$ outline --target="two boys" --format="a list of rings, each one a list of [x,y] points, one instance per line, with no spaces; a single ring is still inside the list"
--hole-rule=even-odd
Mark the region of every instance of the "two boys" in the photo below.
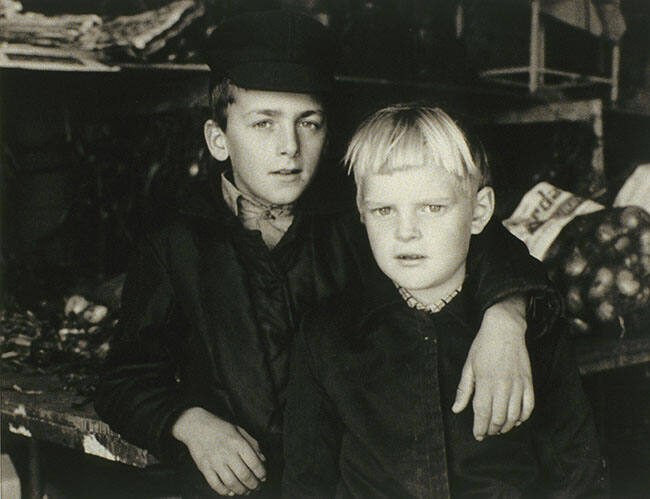
[[[283,492],[286,497],[562,497],[604,495],[606,486],[593,419],[565,333],[566,324],[542,309],[529,318],[529,340],[537,405],[531,419],[509,433],[479,443],[471,437],[471,414],[453,415],[451,409],[456,385],[480,320],[473,292],[465,286],[470,239],[485,228],[494,211],[494,192],[486,185],[487,167],[478,154],[472,154],[461,129],[442,110],[420,105],[399,105],[380,110],[363,123],[351,141],[345,160],[353,171],[358,191],[358,206],[378,268],[362,290],[332,298],[307,316],[298,337],[285,421],[285,472]]]
[[[362,282],[372,261],[358,216],[341,209],[332,211],[309,189],[325,148],[329,123],[325,104],[332,91],[336,41],[332,33],[312,19],[289,12],[251,12],[224,21],[208,40],[206,58],[212,69],[211,104],[214,117],[205,123],[204,134],[210,153],[226,167],[197,188],[178,209],[154,224],[142,237],[129,268],[123,292],[120,332],[114,343],[95,403],[98,412],[119,434],[181,470],[183,497],[245,494],[278,497],[283,463],[283,420],[293,339],[303,315],[321,300]],[[525,322],[516,315],[517,301],[494,305],[509,296],[547,289],[541,268],[513,238],[493,234],[470,260],[473,279],[465,284],[476,292],[486,322],[473,345],[456,410],[466,405],[475,384],[476,437],[507,430],[529,416],[532,406],[528,360],[524,340]],[[497,348],[503,357],[492,356]]]

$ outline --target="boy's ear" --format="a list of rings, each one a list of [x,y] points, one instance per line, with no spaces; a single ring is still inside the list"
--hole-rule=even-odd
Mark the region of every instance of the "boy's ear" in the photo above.
[[[471,229],[472,234],[480,234],[484,228],[492,217],[495,207],[495,195],[492,187],[486,186],[479,190],[476,196],[474,205]]]
[[[209,118],[204,125],[204,137],[208,148],[212,156],[219,161],[225,161],[229,156],[228,148],[226,138],[224,133],[220,126],[213,120]]]

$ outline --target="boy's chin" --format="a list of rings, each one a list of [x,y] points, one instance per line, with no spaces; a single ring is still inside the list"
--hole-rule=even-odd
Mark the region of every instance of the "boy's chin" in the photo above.
[[[296,195],[280,196],[270,196],[265,199],[266,202],[271,205],[287,205],[295,203],[299,199],[302,194],[302,192]]]
[[[413,296],[421,300],[426,302],[425,296],[428,296],[437,292],[439,287],[431,283],[431,282],[414,279],[392,279],[395,284],[409,292]]]
[[[292,204],[296,202],[302,195],[306,189],[306,186],[302,186],[291,189],[278,189],[271,193],[267,196],[265,196],[265,200],[270,204],[275,205],[283,205]]]

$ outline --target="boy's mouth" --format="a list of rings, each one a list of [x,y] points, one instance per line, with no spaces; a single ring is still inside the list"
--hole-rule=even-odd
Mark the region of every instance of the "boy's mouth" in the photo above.
[[[284,169],[275,170],[269,173],[273,174],[271,175],[288,176],[301,174],[302,170],[297,168],[293,169],[287,168],[282,168]]]
[[[399,264],[404,265],[415,265],[420,263],[427,258],[423,255],[417,254],[399,254],[395,256],[395,258]]]

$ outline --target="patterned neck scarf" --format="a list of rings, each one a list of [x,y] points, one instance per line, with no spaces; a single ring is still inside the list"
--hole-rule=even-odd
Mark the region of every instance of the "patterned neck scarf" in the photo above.
[[[222,193],[224,200],[233,213],[238,217],[244,227],[249,230],[259,230],[266,245],[269,249],[273,249],[288,230],[294,220],[294,204],[282,205],[270,205],[243,193],[222,173],[221,177]]]

